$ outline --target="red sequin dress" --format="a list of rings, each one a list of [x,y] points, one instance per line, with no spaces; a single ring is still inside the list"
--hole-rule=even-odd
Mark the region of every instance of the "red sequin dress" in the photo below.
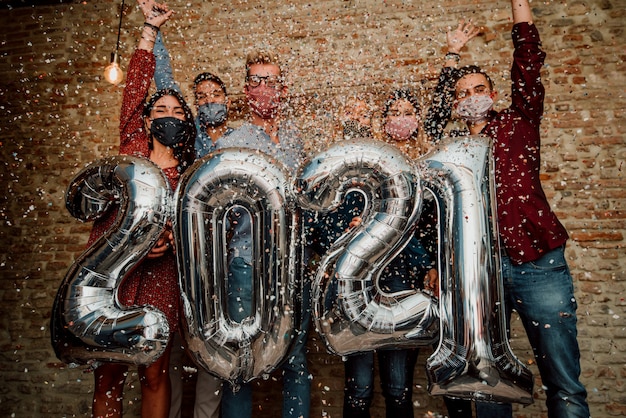
[[[178,281],[178,274],[175,255],[171,250],[161,257],[154,259],[144,259],[137,267],[122,283],[118,289],[118,298],[121,304],[126,306],[139,305],[150,305],[158,309],[165,314],[168,320],[170,329],[170,335],[178,330],[179,316],[180,293]],[[143,156],[148,158],[150,154],[147,135],[145,131],[142,117],[143,109],[155,68],[155,61],[153,53],[149,51],[138,49],[133,55],[129,64],[126,85],[124,92],[120,121],[120,154]],[[95,222],[89,238],[88,246],[92,244],[105,233],[113,224],[117,214],[117,210],[113,210],[103,218]],[[175,166],[163,170],[172,189],[175,190],[179,179],[179,173]]]

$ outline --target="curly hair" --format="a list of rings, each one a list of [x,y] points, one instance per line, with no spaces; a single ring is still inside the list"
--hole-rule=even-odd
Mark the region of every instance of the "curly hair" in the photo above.
[[[385,120],[391,107],[396,101],[401,100],[406,100],[411,103],[414,108],[416,115],[419,115],[421,108],[419,100],[409,89],[398,89],[393,91],[386,101],[384,107],[382,116]]]

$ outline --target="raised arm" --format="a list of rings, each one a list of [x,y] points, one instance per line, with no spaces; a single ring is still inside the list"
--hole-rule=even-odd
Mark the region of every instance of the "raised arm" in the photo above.
[[[149,46],[150,41],[152,41],[154,54],[156,63],[154,78],[157,90],[168,88],[172,88],[182,94],[180,88],[175,82],[172,71],[169,53],[164,44],[162,34],[159,30],[154,31],[154,28],[148,26],[154,33],[142,34],[142,40],[146,41],[145,47]],[[150,20],[167,16],[168,19],[173,12],[168,10],[167,6],[163,4],[158,4],[151,0],[139,0],[138,2],[146,21],[150,24]],[[154,26],[159,28],[164,22],[154,23]]]
[[[539,33],[536,27],[532,22],[532,16],[528,0],[511,0],[514,24],[512,32],[512,38],[514,46],[513,62],[511,70],[512,89],[511,96],[512,107],[516,108],[538,127],[543,113],[544,105],[545,89],[541,81],[541,69],[544,63],[546,55],[542,49]]]
[[[463,19],[461,19],[456,29],[451,29],[446,33],[447,45],[447,52],[444,63],[444,67],[456,67],[460,59],[460,55],[461,51],[468,42],[480,33],[481,29],[473,24],[471,19],[467,22]]]
[[[447,43],[447,52],[444,60],[444,64],[436,87],[433,96],[433,100],[427,114],[424,122],[424,126],[426,133],[431,140],[436,141],[440,140],[444,134],[444,129],[451,117],[452,110],[452,106],[454,99],[453,93],[456,68],[460,60],[460,53],[466,44],[480,33],[480,28],[473,25],[472,21],[465,22],[462,18],[457,27],[448,31],[446,35]]]
[[[145,139],[145,132],[142,115],[145,102],[149,89],[154,70],[154,58],[152,52],[155,38],[160,26],[168,20],[172,13],[166,6],[143,0],[139,0],[139,4],[146,19],[138,44],[129,64],[123,96],[120,118],[120,154],[126,154],[137,153],[145,156],[149,154],[148,145]],[[149,8],[146,12],[143,8]]]
[[[163,41],[163,37],[161,31],[157,35],[153,50],[155,57],[156,65],[154,77],[155,83],[158,90],[169,88],[177,91],[182,94],[181,90],[174,78],[169,53]]]
[[[528,0],[511,0],[512,11],[513,15],[513,23],[521,23],[523,22],[532,23],[532,14]]]

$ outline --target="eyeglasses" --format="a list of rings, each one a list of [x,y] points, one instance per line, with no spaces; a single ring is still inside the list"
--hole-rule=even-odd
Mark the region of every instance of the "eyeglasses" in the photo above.
[[[282,87],[283,79],[281,76],[272,75],[264,76],[250,75],[246,77],[247,84],[251,87],[258,87],[263,80],[266,86],[273,88],[278,88]]]

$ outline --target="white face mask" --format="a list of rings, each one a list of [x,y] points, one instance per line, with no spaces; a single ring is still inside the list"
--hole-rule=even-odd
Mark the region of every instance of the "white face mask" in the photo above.
[[[456,113],[464,120],[471,123],[481,122],[487,120],[489,112],[492,108],[494,103],[492,98],[488,95],[481,94],[471,96],[459,102],[456,109]]]

